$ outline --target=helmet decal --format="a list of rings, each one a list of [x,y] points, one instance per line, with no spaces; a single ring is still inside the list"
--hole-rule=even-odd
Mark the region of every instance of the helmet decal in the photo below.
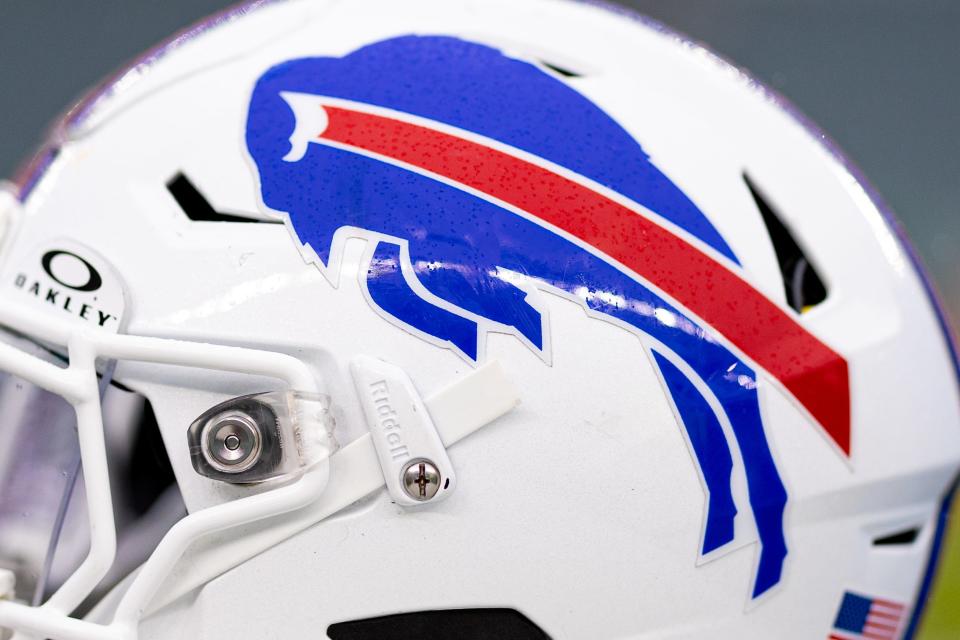
[[[846,591],[843,594],[829,638],[841,640],[851,634],[865,638],[891,639],[897,637],[897,632],[903,623],[907,607],[902,603]]]
[[[850,452],[850,402],[846,361],[750,284],[733,251],[707,217],[650,159],[637,142],[614,120],[549,69],[482,45],[450,37],[406,36],[372,44],[343,57],[290,60],[272,67],[259,79],[250,102],[245,143],[258,171],[263,204],[285,216],[308,256],[335,282],[344,240],[355,236],[369,240],[363,286],[378,313],[428,341],[453,350],[473,363],[482,360],[487,332],[511,333],[549,361],[549,325],[540,292],[559,295],[637,335],[651,355],[682,425],[708,497],[699,555],[708,560],[740,546],[737,530],[755,529],[759,550],[752,595],[756,599],[780,582],[787,553],[783,519],[788,496],[768,443],[758,399],[758,372],[795,400],[845,456]],[[734,494],[739,476],[745,478],[746,497]],[[754,522],[734,527],[741,512]]]

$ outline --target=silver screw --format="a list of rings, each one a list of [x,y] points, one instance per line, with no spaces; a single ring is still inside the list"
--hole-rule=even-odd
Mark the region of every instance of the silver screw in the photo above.
[[[202,453],[207,463],[219,471],[227,473],[240,473],[251,468],[259,461],[262,450],[262,440],[259,426],[255,420],[245,412],[237,411],[227,411],[211,418],[204,426],[200,437]]]
[[[441,476],[436,466],[429,460],[422,459],[412,461],[405,466],[402,473],[402,482],[404,490],[414,500],[424,502],[429,500],[435,496],[439,490],[441,481]]]

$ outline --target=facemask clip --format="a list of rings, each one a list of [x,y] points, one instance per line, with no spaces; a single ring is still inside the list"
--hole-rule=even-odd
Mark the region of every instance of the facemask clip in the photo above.
[[[414,506],[446,499],[456,487],[456,476],[445,447],[428,410],[408,375],[399,367],[371,357],[361,356],[352,361],[351,369],[356,387],[383,472],[386,486],[393,500],[404,506]]]

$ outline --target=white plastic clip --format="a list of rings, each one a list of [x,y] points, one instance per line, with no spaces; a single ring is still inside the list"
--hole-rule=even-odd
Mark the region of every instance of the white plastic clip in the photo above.
[[[0,600],[14,600],[15,596],[16,575],[13,571],[6,569],[0,569]],[[13,630],[6,628],[0,628],[0,640],[11,640],[13,637]]]
[[[16,581],[16,577],[13,571],[6,569],[0,569],[0,600],[12,600],[14,597]]]
[[[452,492],[456,484],[456,477],[444,445],[427,408],[408,375],[397,366],[370,357],[360,356],[353,361],[351,369],[388,490],[396,503],[406,506],[411,506],[442,500]]]

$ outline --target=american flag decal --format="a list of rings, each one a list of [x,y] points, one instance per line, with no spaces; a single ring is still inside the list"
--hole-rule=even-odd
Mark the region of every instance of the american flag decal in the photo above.
[[[903,604],[856,594],[845,591],[829,640],[851,640],[863,638],[874,640],[892,640],[898,636],[905,609]]]

